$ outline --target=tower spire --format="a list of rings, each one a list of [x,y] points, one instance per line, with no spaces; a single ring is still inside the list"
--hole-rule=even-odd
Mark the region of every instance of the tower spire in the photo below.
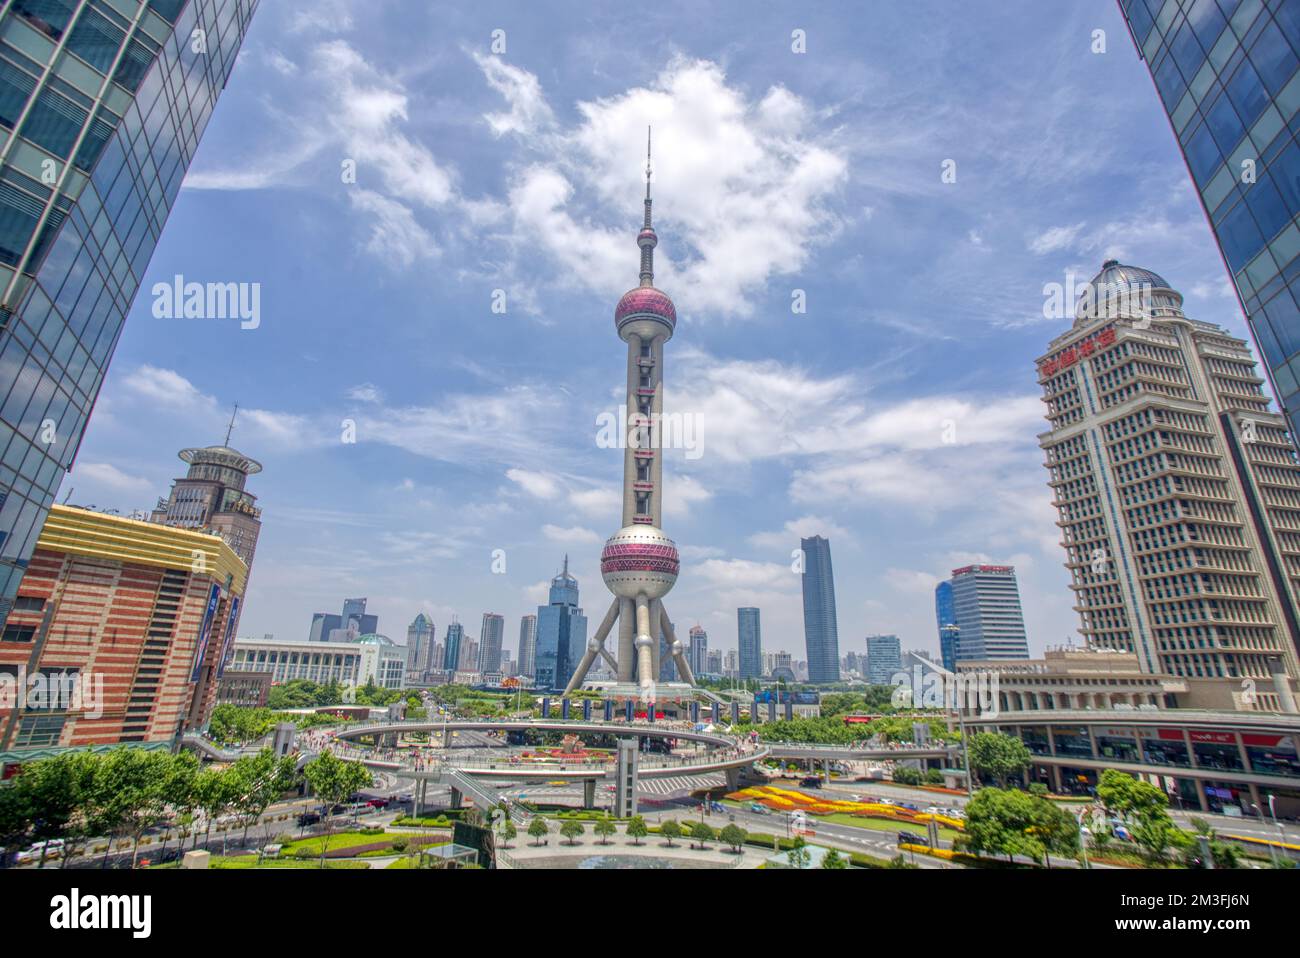
[[[638,234],[637,241],[641,251],[640,287],[653,287],[653,252],[658,240],[652,225],[651,171],[651,128],[647,126],[646,193],[644,203],[644,226]]]
[[[225,438],[224,445],[228,447],[233,430],[238,409],[238,404],[236,403],[234,407]]]

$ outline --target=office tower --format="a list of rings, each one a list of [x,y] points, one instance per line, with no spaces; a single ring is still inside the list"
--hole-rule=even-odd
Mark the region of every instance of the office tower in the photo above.
[[[804,561],[802,588],[805,636],[808,659],[808,681],[814,684],[839,682],[839,657],[834,586],[829,541],[820,536],[800,540]]]
[[[521,617],[518,653],[518,674],[522,677],[533,677],[535,670],[535,657],[537,630],[537,615],[529,614]]]
[[[463,627],[454,619],[448,627],[444,645],[444,652],[442,669],[450,675],[458,671],[462,655],[464,642],[464,634]]]
[[[976,565],[952,570],[951,578],[954,613],[960,638],[956,654],[956,660],[971,659],[987,660],[1028,658],[1027,641],[1014,566]]]
[[[940,630],[940,657],[941,663],[945,669],[951,672],[955,672],[958,659],[958,652],[960,641],[960,630],[956,623],[944,626]]]
[[[171,747],[180,731],[207,724],[233,640],[234,622],[246,582],[247,566],[221,537],[57,504],[48,513],[0,641],[0,674],[42,676],[70,692],[75,682],[88,697],[47,708],[0,699],[0,754],[5,762],[22,761],[22,751],[58,747],[150,743]]]
[[[628,429],[619,431],[634,438],[625,447],[621,528],[608,539],[601,555],[602,579],[615,598],[564,689],[568,694],[580,685],[597,657],[605,655],[604,642],[616,621],[619,626],[616,666],[618,683],[636,683],[641,701],[654,702],[656,679],[661,675],[661,648],[655,637],[662,629],[666,639],[665,652],[671,656],[681,681],[694,684],[683,645],[676,637],[662,600],[676,583],[680,562],[674,542],[663,533],[662,420],[664,346],[674,333],[676,318],[673,301],[653,285],[653,253],[658,241],[652,225],[650,147],[648,134],[643,227],[635,238],[640,251],[640,284],[623,295],[615,309],[616,332],[626,345],[626,410]]]
[[[738,661],[730,667],[736,670],[740,679],[761,678],[763,673],[760,610],[753,607],[741,607],[737,611],[738,633]]]
[[[539,607],[536,616],[536,637],[534,667],[535,684],[542,689],[564,689],[574,676],[574,669],[587,646],[586,636],[587,620],[579,605],[579,582],[568,572],[568,559],[565,555],[563,570],[551,581],[548,605]]]
[[[496,613],[483,613],[480,636],[479,671],[486,673],[498,673],[501,669],[501,658],[504,628],[504,616]]]
[[[867,679],[871,685],[890,685],[892,677],[902,669],[901,643],[897,635],[872,635],[866,637],[867,655]]]
[[[722,650],[718,649],[710,649],[707,654],[708,667],[705,671],[716,676],[721,676],[724,672],[724,658]]]
[[[728,650],[725,655],[724,666],[724,674],[734,677],[739,677],[740,668],[739,661],[740,659],[738,650]],[[755,624],[757,624],[757,610],[751,610],[755,612]],[[759,663],[761,666],[761,651],[758,655],[759,659]]]
[[[700,625],[696,625],[690,629],[688,636],[688,660],[692,670],[695,675],[709,672],[709,653],[707,632]]]
[[[186,477],[174,479],[168,499],[159,499],[149,521],[178,527],[209,531],[221,536],[251,569],[261,525],[260,510],[255,504],[257,498],[244,489],[248,476],[262,472],[262,464],[229,447],[229,430],[224,445],[182,450],[177,456],[189,465]]]
[[[308,641],[355,641],[358,636],[378,633],[378,616],[365,613],[367,598],[345,599],[342,614],[314,613]]]
[[[434,650],[435,625],[422,611],[415,618],[407,630],[407,670],[421,676],[433,670],[434,666],[431,656]]]
[[[1272,410],[1246,343],[1214,325],[1184,316],[1181,295],[1156,273],[1108,261],[1092,283],[1089,309],[1082,301],[1073,327],[1053,341],[1037,365],[1051,430],[1041,435],[1083,634],[1089,645],[1137,654],[1144,670],[1188,678],[1189,688],[1217,680],[1236,707],[1267,707],[1273,696],[1247,693],[1242,680],[1271,685],[1270,659],[1283,656],[1288,673],[1296,677],[1297,611],[1294,596],[1300,580],[1300,510],[1300,469],[1282,417]],[[957,600],[962,650],[970,637]]]
[[[1121,0],[1132,38],[1148,66],[1198,197],[1217,240],[1294,438],[1300,421],[1300,227],[1295,219],[1300,210],[1300,73],[1300,6],[1291,0],[1203,0],[1194,4],[1157,3],[1153,0]]]
[[[27,0],[0,5],[0,125],[9,132],[0,151],[0,407],[0,621],[2,625],[64,472],[70,469],[124,321],[198,143],[238,53],[257,0],[233,0],[223,4],[160,0]],[[193,37],[201,29],[203,52],[195,52]]]

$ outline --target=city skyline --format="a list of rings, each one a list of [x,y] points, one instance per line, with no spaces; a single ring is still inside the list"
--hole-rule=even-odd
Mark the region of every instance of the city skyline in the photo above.
[[[864,106],[836,71],[863,52],[813,15],[805,26],[817,41],[806,60],[724,55],[719,33],[680,34],[666,17],[645,27],[664,43],[634,51],[609,17],[586,23],[519,13],[505,55],[487,51],[488,18],[458,11],[440,31],[451,38],[437,61],[410,70],[414,48],[364,22],[315,23],[269,6],[258,13],[244,51],[143,285],[187,279],[264,283],[262,325],[155,319],[150,295],[136,302],[75,468],[58,495],[128,512],[166,495],[173,449],[220,441],[235,402],[243,407],[230,443],[266,465],[256,487],[265,522],[240,633],[298,639],[304,619],[347,594],[367,594],[395,635],[421,611],[440,624],[496,610],[512,624],[543,601],[559,552],[569,550],[584,588],[596,588],[595,548],[617,503],[618,463],[596,444],[596,415],[613,410],[620,363],[608,355],[608,297],[625,289],[627,198],[640,176],[644,124],[655,122],[660,232],[675,241],[659,265],[684,312],[666,408],[700,415],[702,456],[674,449],[665,462],[668,520],[684,559],[672,611],[682,627],[699,621],[717,649],[736,648],[735,609],[760,606],[771,645],[801,649],[800,584],[789,563],[800,538],[819,534],[835,541],[840,651],[862,650],[866,634],[898,633],[906,646],[936,649],[931,592],[948,570],[968,562],[1013,563],[1020,573],[1031,653],[1077,633],[1034,435],[1045,426],[1032,364],[1058,320],[1043,317],[1043,287],[1073,270],[1084,282],[1108,253],[1154,268],[1185,292],[1189,314],[1246,332],[1166,121],[1115,8],[1046,13],[1027,5],[971,20],[924,7],[911,15],[949,51],[975,37],[1021,73],[982,73],[982,97],[1050,83],[1056,97],[985,131],[937,51],[922,70],[888,70],[899,53],[867,43],[889,78],[850,68],[856,87],[888,92],[895,115]],[[761,209],[771,183],[751,173],[728,185],[702,173],[739,143],[749,158],[781,158],[764,144],[774,123],[807,160],[812,192]],[[323,116],[309,94],[347,77],[347,94],[385,93],[403,108],[321,124],[299,155],[285,152],[261,92],[310,118]],[[617,76],[553,69],[537,40],[555,32],[629,57]],[[757,233],[727,270],[709,252],[744,233],[714,233],[691,207],[738,214],[736,231],[775,215],[782,234]],[[1098,121],[1099,156],[1080,158],[1061,125],[1082,104],[1103,98],[1121,106]],[[400,175],[341,183],[339,167],[365,129]],[[521,230],[536,239],[536,256],[486,277],[467,264],[494,260]],[[786,51],[787,24],[763,15],[744,25],[743,42]],[[718,110],[719,142],[687,142],[683,128],[703,110]],[[571,234],[592,268],[573,280],[555,238]],[[237,250],[202,225],[229,216],[251,230]],[[770,451],[749,436],[769,419],[801,445],[774,436]],[[1004,178],[1015,172],[1026,185],[1023,201],[1007,212]],[[528,367],[505,349],[507,329],[529,341]],[[359,337],[343,315],[392,315]],[[484,216],[478,240],[440,222]],[[1087,50],[1092,28],[1108,31],[1106,54]],[[437,259],[449,283],[431,290],[426,267]],[[899,250],[887,248],[905,220],[916,232]],[[733,416],[735,398],[765,413],[757,420]],[[315,230],[304,244],[302,225],[332,221],[351,228]],[[807,293],[808,313],[790,313],[792,289]],[[339,442],[341,420],[356,421],[357,443]],[[322,318],[309,332],[289,317],[302,311]],[[714,293],[701,284],[707,269],[724,270]],[[521,403],[534,412],[529,431],[516,428]],[[957,160],[956,183],[940,180],[946,158]],[[506,313],[490,312],[496,288],[507,292]],[[1007,154],[1011,142],[1033,146],[1026,159]],[[1027,34],[1052,56],[1023,52]],[[1099,213],[1094,192],[1104,183],[1110,199]],[[1120,183],[1108,173],[1119,162],[1132,174]],[[148,409],[150,436],[131,426]],[[995,517],[964,515],[975,500]],[[365,303],[335,282],[365,287]],[[397,323],[400,314],[448,322]],[[909,122],[934,136],[905,136]],[[499,548],[507,571],[490,571]]]

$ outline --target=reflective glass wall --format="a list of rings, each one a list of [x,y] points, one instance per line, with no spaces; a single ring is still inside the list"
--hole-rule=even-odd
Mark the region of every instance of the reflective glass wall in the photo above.
[[[64,471],[70,467],[123,324],[199,140],[233,66],[258,0],[14,0],[0,5],[0,317],[0,624],[4,619]]]

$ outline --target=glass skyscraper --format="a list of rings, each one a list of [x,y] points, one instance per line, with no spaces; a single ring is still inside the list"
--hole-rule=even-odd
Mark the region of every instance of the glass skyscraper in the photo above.
[[[1300,142],[1300,2],[1280,0],[1120,0],[1132,37],[1149,69],[1202,204],[1214,232],[1294,437],[1300,420],[1300,223]]]
[[[979,565],[953,569],[951,582],[955,623],[959,632],[955,660],[1028,659],[1027,639],[1014,566]]]
[[[889,685],[893,676],[902,670],[902,656],[900,639],[895,635],[875,635],[866,637],[867,655],[867,679],[871,685]]]
[[[820,536],[801,539],[804,562],[802,577],[802,591],[805,635],[808,663],[808,681],[813,684],[838,682],[840,678],[836,610],[832,566],[828,540]]]
[[[6,616],[59,483],[71,466],[124,321],[203,132],[235,61],[258,0],[13,0],[0,6],[0,125],[8,132],[0,151],[0,437],[0,622]]]
[[[939,582],[935,589],[935,607],[940,646],[940,655],[944,668],[950,671],[955,671],[956,665],[959,630],[956,625],[956,621],[951,582],[946,580]]]
[[[578,580],[568,572],[568,560],[566,555],[562,572],[551,580],[548,606],[539,606],[537,611],[534,676],[537,688],[563,690],[568,683],[586,648],[587,621],[582,609],[578,607],[579,595]]]
[[[762,678],[762,654],[760,609],[752,607],[738,608],[738,674],[740,679]]]

